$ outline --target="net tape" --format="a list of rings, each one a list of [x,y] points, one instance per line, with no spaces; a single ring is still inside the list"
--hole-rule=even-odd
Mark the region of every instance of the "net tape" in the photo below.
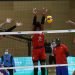
[[[75,66],[75,64],[56,64],[54,65],[45,65],[33,66],[23,66],[11,67],[0,67],[0,70],[5,69],[24,69],[35,68],[39,68],[43,67],[48,68],[52,67],[65,66]]]
[[[10,32],[0,32],[0,35],[13,35],[26,34],[35,34],[36,32],[36,34],[44,32],[42,33],[71,33],[75,32],[75,29],[69,29],[67,30],[50,30],[38,31],[22,31]]]

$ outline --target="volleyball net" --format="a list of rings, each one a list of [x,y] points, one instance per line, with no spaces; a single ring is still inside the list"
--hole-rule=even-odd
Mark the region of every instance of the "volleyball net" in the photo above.
[[[31,74],[33,75],[33,71],[34,67],[37,68],[38,66],[39,70],[38,72],[39,74],[41,73],[40,68],[43,67],[50,69],[50,68],[54,68],[54,71],[56,67],[59,66],[68,66],[69,75],[73,75],[72,74],[75,69],[75,59],[74,55],[75,53],[74,49],[75,43],[74,45],[75,41],[74,42],[75,38],[75,30],[70,29],[68,30],[53,30],[37,31],[25,31],[9,32],[0,32],[0,56],[1,56],[3,55],[5,50],[8,49],[9,49],[9,53],[10,53],[14,56],[15,66],[16,67],[1,67],[0,69],[14,69],[17,71],[13,74],[17,75],[20,74],[18,75],[26,74],[31,75]],[[53,64],[55,63],[49,64],[49,53],[47,53],[47,58],[46,65],[40,65],[40,63],[39,61],[37,66],[33,66],[32,58],[31,53],[32,55],[32,46],[31,41],[30,39],[32,35],[36,33],[39,34],[37,33],[42,33],[42,31],[45,35],[45,39],[49,39],[48,40],[50,43],[53,39],[60,38],[60,40],[68,46],[70,54],[72,55],[68,57],[67,60],[68,64]]]

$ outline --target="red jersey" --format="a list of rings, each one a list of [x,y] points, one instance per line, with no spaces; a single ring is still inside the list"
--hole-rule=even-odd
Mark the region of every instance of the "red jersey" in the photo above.
[[[55,56],[56,60],[56,64],[67,64],[66,52],[68,52],[68,49],[66,45],[62,44],[60,44],[60,46],[54,48],[53,52]]]
[[[33,48],[38,48],[36,47],[44,46],[44,33],[40,33],[42,34],[34,34],[32,38],[32,44]]]

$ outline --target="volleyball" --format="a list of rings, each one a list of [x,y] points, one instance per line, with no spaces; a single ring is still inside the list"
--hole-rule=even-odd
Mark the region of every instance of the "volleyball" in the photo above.
[[[46,22],[49,23],[49,24],[53,22],[53,17],[51,16],[47,16],[46,18]]]

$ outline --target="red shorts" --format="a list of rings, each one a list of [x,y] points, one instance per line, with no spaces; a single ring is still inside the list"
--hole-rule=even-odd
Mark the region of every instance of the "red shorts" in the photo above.
[[[32,52],[32,60],[35,61],[42,60],[46,60],[46,57],[45,48],[39,48],[37,49],[33,49]]]

